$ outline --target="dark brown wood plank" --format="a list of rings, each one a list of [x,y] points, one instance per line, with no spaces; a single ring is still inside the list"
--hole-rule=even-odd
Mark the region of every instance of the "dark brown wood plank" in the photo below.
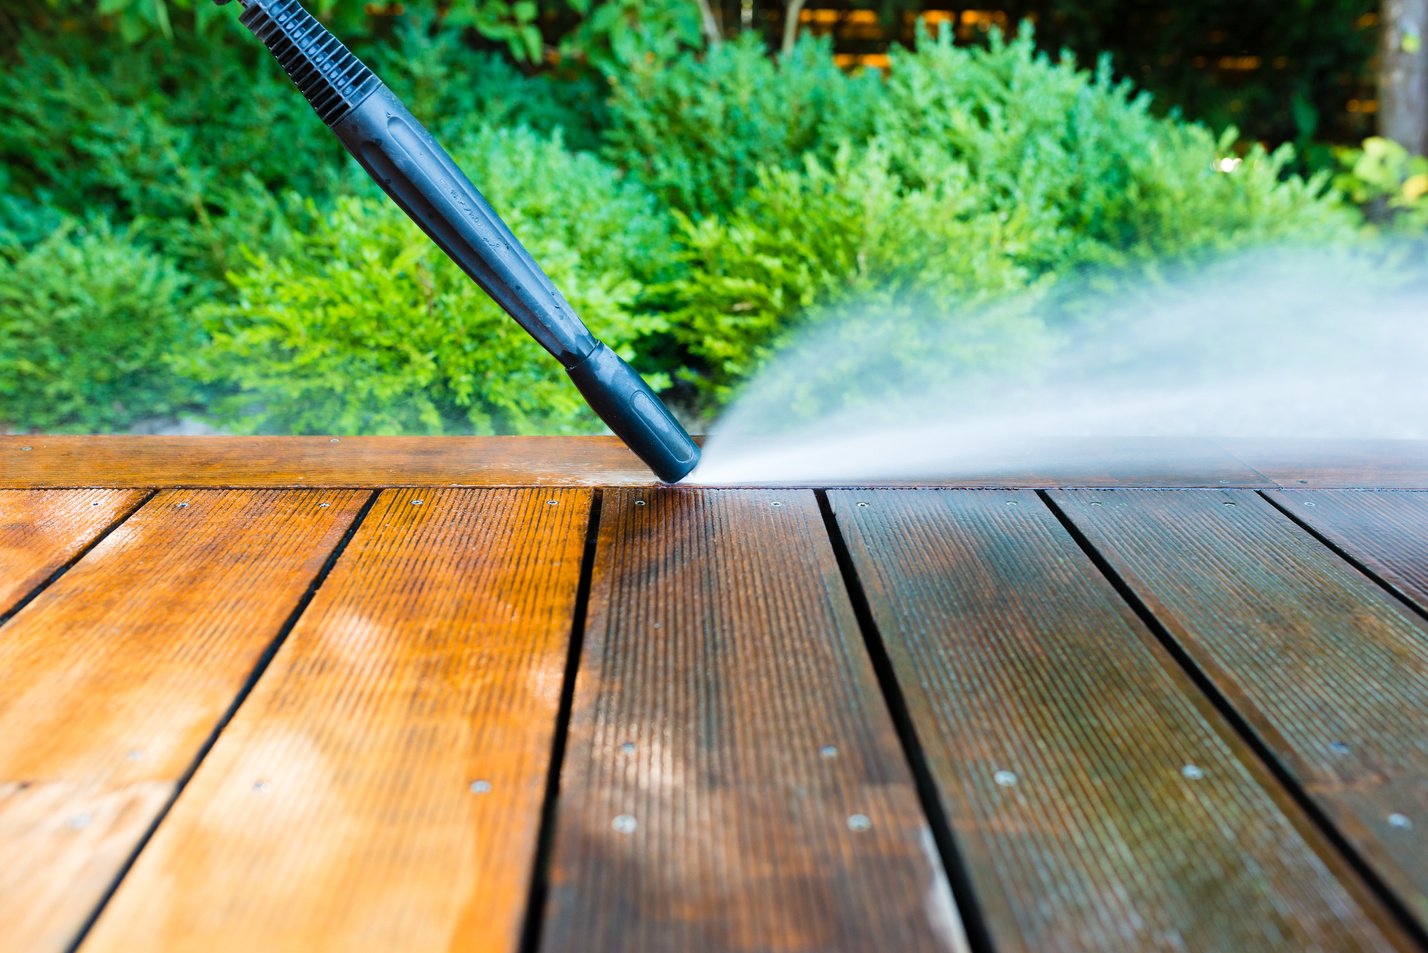
[[[40,951],[65,949],[168,800],[368,495],[351,491],[167,491],[154,497],[0,629],[0,916],[7,949]]]
[[[1428,493],[1412,491],[1374,491],[1323,490],[1319,491],[1271,491],[1270,498],[1406,598],[1428,612]]]
[[[1285,488],[1428,488],[1428,440],[1350,439],[1244,439],[1220,441],[1236,458]]]
[[[1225,950],[1384,949],[1408,945],[1380,905],[1123,602],[1041,500],[1032,492],[860,490],[829,494],[994,944],[998,950],[1218,949]]]
[[[83,950],[375,950],[515,951],[519,946],[567,657],[591,497],[590,490],[402,490],[383,493],[265,674],[204,762],[84,943]]]
[[[145,497],[143,491],[91,489],[87,490],[0,490],[0,618],[4,617],[14,606],[79,554],[107,529],[130,512]]]
[[[138,486],[267,487],[337,486],[345,487],[648,484],[657,482],[651,472],[615,437],[214,437],[29,435],[24,437],[0,437],[0,487]]]
[[[944,950],[965,948],[962,928],[910,775],[876,682],[813,494],[806,491],[618,490],[605,494],[587,625],[561,785],[543,949],[549,951]]]
[[[1428,624],[1259,496],[1248,492],[1118,490],[1055,492],[1053,498],[1241,716],[1262,743],[1424,925],[1428,927]]]

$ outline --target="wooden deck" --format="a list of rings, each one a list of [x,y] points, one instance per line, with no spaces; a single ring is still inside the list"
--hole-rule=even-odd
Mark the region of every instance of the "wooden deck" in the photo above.
[[[109,438],[0,436],[0,951],[441,951],[1428,950],[1428,491],[1428,443],[1066,442],[1055,470],[1006,468],[921,487],[657,487],[618,444],[602,438]]]

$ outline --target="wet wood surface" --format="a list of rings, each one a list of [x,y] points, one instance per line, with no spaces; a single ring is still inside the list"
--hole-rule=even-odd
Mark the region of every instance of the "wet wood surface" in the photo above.
[[[1123,602],[1037,495],[1025,491],[837,491],[829,495],[888,654],[991,938],[998,949],[1385,949],[1407,944],[1380,906],[1288,795],[1192,686],[1187,676]]]
[[[23,599],[68,563],[77,557],[105,531],[134,509],[148,495],[141,490],[0,490],[0,619],[7,617]]]
[[[964,950],[959,917],[839,573],[816,500],[810,491],[617,490],[605,494],[582,657],[565,757],[542,947],[545,951]]]
[[[85,950],[518,950],[565,668],[591,496],[585,490],[405,490],[384,491],[263,679],[222,736],[96,926]]]
[[[1242,491],[1195,493],[1151,490],[1055,491],[1054,499],[1244,721],[1264,748],[1331,820],[1341,835],[1410,908],[1421,925],[1428,925],[1428,623],[1314,538],[1259,495]]]
[[[366,497],[359,491],[164,491],[155,496],[0,629],[0,667],[5,687],[0,703],[0,915],[13,950],[65,950],[201,751]]]
[[[1063,440],[926,479],[927,489],[659,487],[612,438],[110,438],[0,436],[0,951],[21,951],[708,951],[1173,949],[1428,949],[1428,492],[1428,443]]]
[[[1272,494],[1270,499],[1395,591],[1428,613],[1428,491],[1398,491],[1328,490],[1324,491],[1285,491]]]
[[[0,488],[83,487],[522,486],[526,485],[579,486],[654,485],[653,475],[614,437],[353,437],[343,436],[205,437],[29,435],[0,437]],[[874,480],[873,484],[1032,488],[1124,486],[1173,487],[1428,487],[1428,441],[1337,440],[1293,441],[1134,437],[1054,437],[974,455],[948,452],[956,467],[910,479]],[[834,485],[825,481],[797,481],[797,485],[819,487]],[[770,485],[753,473],[747,485]],[[859,485],[868,481],[844,481],[840,485]]]

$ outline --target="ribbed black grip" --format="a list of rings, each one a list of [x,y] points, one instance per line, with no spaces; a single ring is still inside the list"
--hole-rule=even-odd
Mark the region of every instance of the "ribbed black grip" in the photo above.
[[[239,20],[265,44],[323,121],[330,126],[338,122],[378,86],[379,82],[370,69],[366,66],[295,0],[245,0],[246,6]]]

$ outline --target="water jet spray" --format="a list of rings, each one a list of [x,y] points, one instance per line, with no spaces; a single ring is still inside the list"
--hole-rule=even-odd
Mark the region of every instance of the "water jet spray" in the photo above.
[[[593,410],[663,481],[678,482],[696,466],[701,451],[640,375],[590,332],[536,262],[445,151],[383,82],[295,0],[238,0],[244,8],[239,21],[265,44],[321,119],[396,204],[498,304],[559,361]]]

